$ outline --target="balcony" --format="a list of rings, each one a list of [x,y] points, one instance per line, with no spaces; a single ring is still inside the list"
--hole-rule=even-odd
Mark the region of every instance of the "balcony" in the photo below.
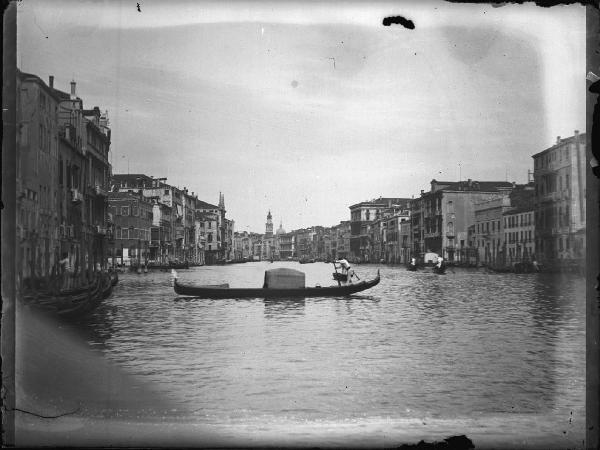
[[[72,202],[77,204],[82,202],[83,200],[83,195],[81,191],[80,190],[76,188],[72,188],[71,190],[72,198]]]
[[[93,191],[97,196],[105,197],[108,197],[108,193],[104,188],[104,187],[98,184],[92,187]]]
[[[99,225],[95,225],[93,228],[95,233],[99,235],[106,235],[107,233],[107,229],[104,227]]]

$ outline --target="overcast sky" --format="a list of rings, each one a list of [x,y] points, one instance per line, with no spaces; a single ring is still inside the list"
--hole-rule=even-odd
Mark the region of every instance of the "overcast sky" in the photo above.
[[[97,106],[108,111],[112,132],[111,158],[114,173],[138,173],[167,178],[169,183],[195,192],[202,200],[217,204],[220,192],[224,192],[228,217],[236,221],[236,230],[263,231],[267,212],[270,208],[277,228],[281,220],[287,230],[313,225],[331,226],[349,218],[350,204],[382,196],[410,197],[428,189],[431,180],[475,179],[526,182],[532,155],[554,144],[557,136],[570,137],[575,129],[585,131],[585,8],[579,5],[539,8],[529,5],[491,6],[399,1],[363,4],[356,2],[255,2],[139,1],[115,1],[23,1],[18,4],[18,66],[45,79],[54,74],[56,87],[68,92],[73,78],[86,108]],[[399,25],[381,26],[383,17],[398,14],[415,22],[413,31]]]

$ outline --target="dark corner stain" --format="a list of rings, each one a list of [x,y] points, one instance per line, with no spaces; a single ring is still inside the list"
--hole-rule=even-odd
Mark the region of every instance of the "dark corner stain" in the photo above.
[[[141,12],[141,10],[140,3],[137,3],[137,11],[140,12]]]
[[[381,23],[385,26],[389,26],[392,24],[399,24],[403,26],[408,29],[412,29],[416,28],[412,20],[407,19],[401,16],[391,16],[389,17],[385,17]]]
[[[437,442],[429,443],[422,440],[417,444],[405,444],[395,448],[397,450],[467,450],[476,449],[473,443],[469,438],[464,435],[452,436],[441,442]]]
[[[508,4],[514,4],[535,3],[536,6],[543,7],[549,7],[561,5],[580,4],[584,6],[589,5],[598,7],[597,4],[597,0],[534,0],[515,0],[503,2],[482,2],[479,0],[444,0],[452,3],[488,3],[495,8],[504,6]]]

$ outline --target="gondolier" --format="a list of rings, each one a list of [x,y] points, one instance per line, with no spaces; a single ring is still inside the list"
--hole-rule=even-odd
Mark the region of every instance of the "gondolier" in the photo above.
[[[334,265],[338,263],[343,275],[344,273],[347,277],[347,281],[351,283],[352,282],[352,278],[353,276],[357,278],[358,280],[358,277],[347,260],[342,258],[338,260],[334,261]]]

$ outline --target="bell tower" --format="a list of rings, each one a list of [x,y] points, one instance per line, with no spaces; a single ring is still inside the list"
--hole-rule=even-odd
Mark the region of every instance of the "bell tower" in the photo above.
[[[268,212],[266,225],[265,230],[265,237],[272,237],[273,235],[273,227],[272,216],[270,210]]]

